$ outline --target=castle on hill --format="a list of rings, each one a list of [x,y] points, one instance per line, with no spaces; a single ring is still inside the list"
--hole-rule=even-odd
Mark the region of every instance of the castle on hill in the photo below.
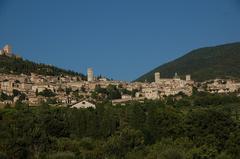
[[[3,55],[10,57],[12,57],[21,58],[21,57],[15,54],[13,54],[12,47],[12,46],[8,44],[4,46],[3,49],[0,49],[0,56],[5,56]]]

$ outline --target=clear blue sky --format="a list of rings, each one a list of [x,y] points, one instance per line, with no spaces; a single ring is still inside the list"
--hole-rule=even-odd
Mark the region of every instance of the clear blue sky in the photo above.
[[[101,74],[115,79],[128,80],[132,80],[154,68],[159,65],[176,58],[195,48],[233,42],[240,41],[240,0],[0,0],[0,45],[1,47],[8,43],[14,47],[14,51],[25,58],[39,62],[51,64],[64,68],[86,73],[87,67],[93,67],[96,74]]]

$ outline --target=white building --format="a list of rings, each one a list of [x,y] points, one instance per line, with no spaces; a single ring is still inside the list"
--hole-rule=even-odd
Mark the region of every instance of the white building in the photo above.
[[[132,96],[127,94],[123,94],[122,96],[121,94],[121,99],[132,99]]]
[[[95,109],[96,108],[95,104],[89,102],[85,100],[84,100],[80,102],[75,104],[72,106],[70,107],[73,108],[78,108],[76,109],[85,108],[94,108]]]

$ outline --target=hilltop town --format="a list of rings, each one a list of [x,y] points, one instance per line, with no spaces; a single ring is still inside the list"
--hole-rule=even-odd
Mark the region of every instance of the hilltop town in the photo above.
[[[156,72],[154,76],[155,81],[150,83],[146,82],[131,82],[133,83],[122,81],[112,80],[102,77],[95,77],[94,72],[92,68],[88,68],[87,73],[87,80],[83,79],[82,76],[74,75],[49,76],[32,73],[30,75],[24,74],[16,75],[18,74],[0,74],[0,101],[2,105],[7,104],[12,104],[18,101],[24,102],[32,106],[37,105],[42,102],[47,102],[59,105],[73,105],[83,101],[89,104],[106,100],[110,100],[114,104],[122,104],[129,101],[135,100],[140,101],[144,101],[144,99],[149,99],[154,100],[176,95],[183,94],[181,95],[191,96],[195,87],[199,91],[206,91],[212,93],[221,93],[238,92],[240,87],[240,83],[230,79],[216,79],[205,81],[200,83],[192,80],[190,75],[186,75],[184,80],[180,78],[177,73],[171,78],[161,78],[160,72]],[[10,45],[6,45],[0,52],[0,56],[6,56],[10,58],[22,58],[14,54]]]

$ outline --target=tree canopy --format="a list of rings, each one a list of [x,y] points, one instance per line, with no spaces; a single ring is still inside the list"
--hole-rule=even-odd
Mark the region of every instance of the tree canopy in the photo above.
[[[73,159],[77,158],[94,159],[120,159],[124,158],[129,159],[153,159],[157,158],[166,159],[238,159],[240,154],[240,125],[238,112],[240,108],[240,101],[232,95],[224,95],[228,98],[235,99],[224,102],[215,103],[216,98],[221,101],[224,97],[214,95],[206,94],[206,99],[213,104],[203,105],[195,105],[195,100],[201,99],[203,95],[197,95],[190,97],[185,97],[181,100],[188,101],[187,106],[182,103],[180,107],[177,100],[170,104],[166,100],[156,101],[147,100],[143,103],[134,102],[126,104],[125,106],[118,105],[114,106],[110,103],[97,104],[96,109],[91,108],[85,109],[73,109],[65,107],[52,107],[45,103],[42,104],[37,107],[30,107],[24,103],[18,102],[15,108],[6,107],[0,110],[0,158],[30,159],[37,158],[68,158]],[[213,100],[210,96],[216,96]]]

